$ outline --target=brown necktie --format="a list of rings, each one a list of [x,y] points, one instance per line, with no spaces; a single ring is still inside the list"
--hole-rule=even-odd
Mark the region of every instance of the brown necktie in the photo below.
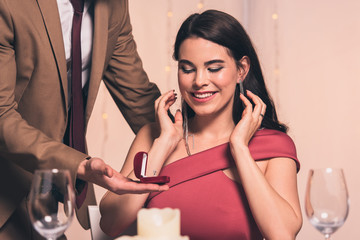
[[[85,137],[84,102],[82,90],[82,68],[81,45],[81,27],[82,17],[84,6],[84,0],[70,0],[72,4],[74,9],[74,13],[72,27],[72,48],[71,55],[72,59],[71,66],[72,71],[71,88],[71,103],[70,110],[69,114],[68,145],[81,152],[85,153]],[[83,189],[80,193],[76,198],[76,204],[79,209],[84,201],[86,197],[87,189],[88,185],[86,182]],[[77,185],[81,182],[84,184],[82,181],[77,181]]]
[[[84,107],[84,103],[82,92],[82,69],[81,46],[81,26],[82,16],[84,5],[84,0],[71,0],[74,9],[74,13],[72,27],[72,50],[71,54],[72,58],[72,64],[71,95],[72,93],[71,100],[70,114],[69,137],[69,145],[75,149],[84,153],[85,153],[85,138]]]

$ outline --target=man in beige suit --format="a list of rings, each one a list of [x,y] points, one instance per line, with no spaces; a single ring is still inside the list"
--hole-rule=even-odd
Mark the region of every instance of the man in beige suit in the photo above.
[[[143,192],[163,190],[167,188],[155,185],[137,184],[124,177],[101,160],[75,150],[62,143],[68,120],[68,110],[69,102],[67,60],[59,10],[59,0],[0,0],[0,239],[27,239],[38,238],[28,219],[26,204],[33,173],[37,169],[65,168],[69,170],[75,183],[76,178],[89,182],[85,201],[77,211],[78,220],[84,228],[88,229],[87,205],[96,203],[91,182],[97,184],[120,194],[126,192]],[[91,67],[89,71],[87,100],[85,114],[85,125],[88,121],[94,105],[100,82],[103,80],[112,97],[132,129],[136,133],[143,124],[154,120],[153,102],[160,94],[155,84],[150,83],[143,69],[133,38],[129,17],[127,0],[86,0],[88,3],[93,34],[91,52]]]

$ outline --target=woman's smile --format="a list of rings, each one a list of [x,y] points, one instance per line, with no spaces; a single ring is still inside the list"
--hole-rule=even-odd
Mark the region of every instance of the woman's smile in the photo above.
[[[194,101],[199,102],[205,102],[209,101],[215,97],[217,93],[218,92],[212,92],[206,91],[208,92],[193,92],[191,95]]]

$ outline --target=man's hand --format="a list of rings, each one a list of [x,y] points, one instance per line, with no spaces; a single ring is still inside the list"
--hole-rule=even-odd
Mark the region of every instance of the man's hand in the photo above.
[[[124,176],[105,163],[102,159],[98,158],[90,158],[92,159],[82,161],[79,166],[77,174],[77,177],[85,181],[91,182],[95,184],[105,188],[117,194],[136,193],[138,194],[143,193],[147,193],[157,191],[164,191],[170,188],[166,185],[149,184],[139,183],[129,178],[124,177]]]

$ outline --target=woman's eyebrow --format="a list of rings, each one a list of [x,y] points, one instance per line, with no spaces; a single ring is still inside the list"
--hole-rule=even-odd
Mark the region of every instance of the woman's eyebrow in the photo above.
[[[224,61],[220,59],[213,59],[215,60],[211,60],[204,63],[204,66],[206,66],[216,63],[224,63]]]
[[[204,66],[206,66],[216,63],[224,63],[224,61],[220,59],[213,59],[215,60],[211,60],[204,63]],[[190,61],[185,59],[181,59],[180,61],[179,59],[179,63],[186,64],[193,66],[195,65]]]
[[[185,64],[189,65],[194,66],[194,65],[191,61],[184,59],[180,59],[179,62],[181,64]]]

